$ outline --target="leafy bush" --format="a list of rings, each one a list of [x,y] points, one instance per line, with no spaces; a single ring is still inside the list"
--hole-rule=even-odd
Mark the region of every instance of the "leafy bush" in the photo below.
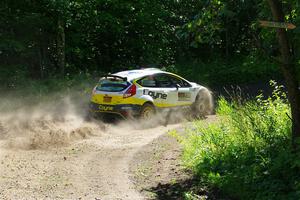
[[[291,121],[288,116],[290,112],[290,109],[286,99],[286,94],[282,91],[282,87],[273,82],[271,82],[274,87],[273,95],[265,100],[262,95],[258,96],[256,101],[251,101],[241,105],[235,102],[229,102],[222,98],[219,101],[219,106],[216,111],[219,116],[218,122],[208,125],[201,121],[195,122],[195,126],[193,130],[188,130],[188,135],[180,139],[184,149],[183,159],[186,166],[192,169],[197,176],[202,178],[210,185],[218,188],[223,192],[235,198],[242,199],[300,199],[300,175],[299,171],[300,163],[300,153],[293,153],[290,137],[291,131]]]

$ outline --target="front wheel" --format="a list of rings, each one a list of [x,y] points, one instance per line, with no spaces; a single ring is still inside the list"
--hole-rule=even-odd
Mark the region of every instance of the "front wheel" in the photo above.
[[[140,117],[143,119],[150,119],[154,116],[155,112],[155,108],[154,105],[153,105],[149,103],[145,103],[142,107],[140,113]]]
[[[194,115],[198,117],[204,117],[207,115],[211,114],[213,110],[213,99],[211,93],[207,88],[200,90],[193,105],[192,106],[192,110]]]

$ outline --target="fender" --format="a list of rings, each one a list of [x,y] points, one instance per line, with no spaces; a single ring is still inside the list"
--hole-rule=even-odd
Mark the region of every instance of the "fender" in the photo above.
[[[192,102],[195,102],[198,94],[202,89],[206,89],[206,88],[202,86],[195,83],[191,83],[193,87],[195,90],[194,95],[192,97]]]
[[[151,96],[147,95],[143,95],[138,98],[141,99],[145,101],[146,102],[152,102],[152,104],[154,100]]]

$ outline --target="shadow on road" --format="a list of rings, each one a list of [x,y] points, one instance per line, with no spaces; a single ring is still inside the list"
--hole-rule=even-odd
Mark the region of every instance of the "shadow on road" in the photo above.
[[[192,179],[181,180],[181,181],[164,184],[159,183],[156,187],[153,187],[148,189],[144,189],[145,191],[150,192],[153,194],[155,194],[153,199],[160,200],[176,200],[193,199],[214,200],[233,200],[233,198],[230,198],[215,189],[208,188],[200,185],[205,185],[200,182],[202,181],[195,179],[197,178],[190,178]],[[193,197],[195,198],[187,198],[188,196],[187,194],[185,199],[185,193],[190,192],[192,191]]]
[[[192,185],[194,185],[196,184],[196,180],[190,179],[179,182],[174,183],[160,184],[160,183],[155,187],[153,187],[146,191],[156,194],[156,198],[155,199],[161,200],[172,199],[181,200],[179,199],[184,199],[184,193],[190,190]]]

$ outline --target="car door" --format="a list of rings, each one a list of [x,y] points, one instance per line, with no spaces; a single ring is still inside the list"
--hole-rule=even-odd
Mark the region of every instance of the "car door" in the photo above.
[[[170,107],[177,106],[178,90],[178,89],[172,82],[169,75],[164,73],[160,73],[155,75],[154,78],[156,82],[156,87],[159,92],[159,94],[162,94],[164,98],[160,98],[159,101],[160,106],[163,107]]]
[[[180,106],[183,105],[191,105],[193,102],[193,90],[191,86],[188,82],[183,79],[179,78],[181,77],[172,76],[174,75],[169,75],[169,77],[172,83],[172,85],[175,85],[177,89],[177,94],[176,92],[177,97],[176,100],[176,104]]]
[[[146,95],[151,96],[153,100],[153,104],[157,107],[166,107],[171,97],[170,96],[168,93],[168,86],[166,85],[170,85],[170,81],[169,83],[164,83],[164,85],[160,84],[161,82],[161,78],[156,79],[156,75],[149,75],[137,81],[138,84],[142,86],[142,95]]]

